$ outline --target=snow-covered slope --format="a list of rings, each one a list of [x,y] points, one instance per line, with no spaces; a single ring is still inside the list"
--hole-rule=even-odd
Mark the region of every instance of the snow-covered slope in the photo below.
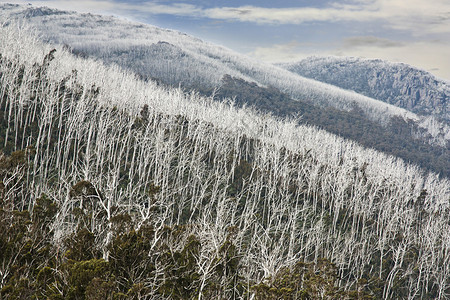
[[[377,59],[366,59],[350,57],[310,57],[295,63],[281,64],[286,69],[303,76],[354,91],[359,93],[409,110],[418,114],[427,115],[436,115],[450,122],[450,83],[437,78],[428,72],[403,63],[394,63]]]
[[[292,98],[310,102],[318,106],[330,106],[343,110],[351,110],[355,105],[359,106],[367,117],[383,124],[387,123],[392,116],[399,116],[407,120],[413,120],[431,136],[430,142],[444,145],[450,138],[450,129],[433,119],[421,117],[407,110],[355,93],[297,75],[280,67],[258,62],[225,48],[205,42],[177,31],[163,29],[145,24],[135,23],[113,17],[67,12],[46,8],[6,4],[0,6],[0,20],[5,22],[18,21],[33,26],[45,41],[67,45],[75,51],[99,58],[108,63],[116,63],[146,77],[155,77],[171,84],[176,84],[216,86],[226,74],[265,86],[271,85],[289,94]]]

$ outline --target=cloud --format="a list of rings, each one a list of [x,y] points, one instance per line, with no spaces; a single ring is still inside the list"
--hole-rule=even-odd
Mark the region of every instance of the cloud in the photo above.
[[[307,22],[366,22],[383,21],[388,27],[400,30],[411,30],[419,34],[432,33],[450,33],[450,0],[434,0],[432,4],[427,0],[348,0],[336,2],[331,2],[320,8],[314,7],[268,8],[248,5],[237,7],[221,7],[205,8],[201,6],[187,3],[175,2],[164,3],[157,1],[142,1],[138,3],[128,3],[124,1],[101,0],[103,1],[85,0],[74,1],[64,0],[35,1],[31,0],[12,0],[12,2],[30,2],[40,5],[46,5],[59,8],[102,12],[106,11],[123,12],[135,12],[151,14],[165,14],[188,17],[245,22],[251,22],[261,24],[301,24]]]
[[[382,0],[348,1],[330,3],[322,8],[310,7],[275,8],[267,8],[252,6],[244,6],[237,8],[223,7],[201,10],[203,17],[244,22],[250,22],[264,24],[299,24],[311,22],[327,22],[331,23],[342,22],[351,22],[376,23],[388,28],[408,31],[413,35],[417,35],[421,36],[431,34],[450,33],[450,1],[446,0],[433,0],[433,4],[428,0]]]
[[[304,7],[282,8],[267,8],[251,6],[243,6],[238,8],[226,7],[222,7],[207,9],[203,11],[204,17],[231,20],[231,21],[250,22],[264,24],[301,24],[306,22],[323,21],[331,21],[360,20],[360,21],[372,19],[371,14],[357,9],[349,9],[345,10],[331,7],[325,8]]]
[[[355,37],[349,37],[344,39],[343,42],[343,48],[351,48],[368,46],[373,47],[384,48],[401,47],[405,45],[405,43],[391,40],[377,37],[373,36],[357,36]]]
[[[59,9],[66,10],[75,10],[81,12],[90,12],[92,13],[105,11],[110,10],[116,10],[118,7],[116,2],[105,0],[106,1],[81,0],[75,1],[63,0],[59,1],[53,0],[48,1],[22,0],[7,0],[8,3],[28,4],[30,3],[36,6],[46,6]]]
[[[161,14],[166,14],[184,16],[198,16],[202,15],[202,9],[199,7],[191,4],[181,3],[174,3],[167,5],[152,1],[145,1],[138,3],[129,3],[125,1],[99,0],[79,0],[75,1],[69,0],[45,0],[41,1],[29,0],[9,0],[10,3],[31,3],[37,6],[46,6],[66,10],[74,10],[82,12],[87,12],[96,13],[108,11],[117,13],[132,12],[134,11],[144,13],[156,15]]]
[[[308,43],[301,43],[297,41],[292,41],[287,43],[277,44],[265,47],[256,47],[254,50],[247,54],[252,57],[271,63],[288,62],[297,61],[307,57],[311,55],[311,52],[317,51],[310,48],[311,47],[315,48],[319,46],[314,44]]]

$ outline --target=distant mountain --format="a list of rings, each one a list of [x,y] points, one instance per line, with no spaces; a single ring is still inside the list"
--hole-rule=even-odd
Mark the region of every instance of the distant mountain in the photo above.
[[[428,72],[403,63],[394,63],[377,59],[366,59],[350,57],[310,57],[295,63],[279,64],[284,68],[300,75],[359,93],[411,111],[421,115],[434,115],[450,123],[450,83],[437,78]]]
[[[450,177],[450,150],[448,146],[450,138],[450,127],[433,116],[421,116],[403,108],[325,83],[306,78],[277,66],[259,62],[220,46],[208,43],[180,32],[120,19],[113,17],[62,11],[43,7],[3,4],[0,8],[0,20],[6,25],[18,22],[33,27],[43,41],[66,46],[71,52],[79,56],[99,59],[109,65],[117,65],[134,73],[144,80],[153,80],[167,86],[183,87],[188,90],[194,90],[214,97],[221,102],[224,96],[229,99],[236,99],[241,106],[250,105],[256,109],[283,117],[296,117],[297,122],[310,124],[376,149],[402,158],[424,168]],[[265,97],[249,97],[248,90],[259,90],[255,93]],[[235,82],[240,88],[233,88]]]

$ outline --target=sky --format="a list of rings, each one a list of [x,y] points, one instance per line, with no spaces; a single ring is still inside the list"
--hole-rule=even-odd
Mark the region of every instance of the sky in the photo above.
[[[43,1],[26,0],[13,0],[2,2],[19,3],[30,3],[37,6],[43,5],[54,8],[119,16],[127,19],[181,31],[213,43],[219,44],[257,59],[271,63],[296,61],[314,55],[352,56],[384,59],[395,62],[404,62],[428,71],[441,78],[450,81],[450,0],[343,0],[339,1],[319,0],[308,1],[304,0],[177,0],[173,1],[159,0],[52,0]]]

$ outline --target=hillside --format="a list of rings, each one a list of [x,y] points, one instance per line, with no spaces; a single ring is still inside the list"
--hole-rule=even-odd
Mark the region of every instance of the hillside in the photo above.
[[[434,115],[450,123],[450,84],[433,76],[427,72],[402,63],[393,63],[381,60],[346,57],[311,57],[295,63],[283,64],[281,66],[299,75],[327,83],[368,96],[422,115]]]
[[[5,20],[7,25],[13,19],[34,27],[43,40],[63,45],[80,57],[96,57],[108,64],[116,64],[137,74],[144,79],[151,79],[163,84],[201,92],[205,95],[211,95],[214,90],[223,86],[223,78],[229,76],[265,88],[274,88],[287,95],[283,100],[268,106],[260,101],[252,101],[246,97],[246,90],[233,89],[233,94],[227,93],[226,97],[241,99],[242,104],[250,105],[262,111],[284,117],[295,115],[300,116],[299,123],[308,123],[389,154],[395,155],[420,166],[426,170],[431,170],[445,176],[450,175],[450,148],[448,144],[450,133],[448,126],[429,116],[422,117],[394,106],[384,104],[379,101],[298,76],[281,68],[256,62],[222,47],[210,44],[179,32],[126,21],[111,17],[60,11],[46,8],[5,4],[0,6],[0,18]],[[300,101],[293,106],[300,108],[290,112],[292,101]],[[313,117],[316,112],[320,113],[321,117]]]
[[[74,56],[60,46],[54,48],[10,27],[2,27],[0,31],[0,136],[4,154],[0,159],[1,188],[0,199],[0,294],[5,298],[91,299],[113,296],[117,299],[251,298],[256,299],[302,298],[384,299],[401,298],[447,299],[450,292],[450,182],[432,173],[426,174],[398,159],[370,149],[315,128],[257,113],[176,89],[163,87],[151,81],[142,81],[118,68]]]
[[[180,84],[185,87],[198,89],[213,88],[220,84],[223,76],[228,75],[265,87],[272,86],[287,94],[294,100],[299,100],[321,107],[332,107],[338,110],[351,111],[356,105],[367,119],[385,125],[389,123],[391,117],[398,117],[407,122],[412,121],[421,129],[407,134],[426,143],[445,147],[450,137],[450,130],[448,126],[431,117],[422,117],[406,110],[380,101],[297,75],[282,68],[255,61],[225,48],[205,42],[177,31],[164,29],[144,24],[131,22],[112,17],[61,11],[42,7],[11,5],[0,5],[0,18],[7,23],[15,20],[33,26],[44,41],[67,46],[79,55],[98,58],[108,64],[116,64],[138,74],[143,78],[153,78],[163,83],[178,87]]]
[[[203,94],[218,99],[233,99],[234,105],[241,107],[249,106],[256,107],[259,111],[272,114],[274,116],[296,120],[298,124],[309,124],[350,140],[356,141],[365,147],[369,147],[402,158],[419,166],[425,170],[431,170],[445,177],[450,177],[450,145],[446,147],[434,146],[425,143],[411,134],[420,130],[416,124],[410,120],[406,121],[399,117],[393,117],[387,124],[383,126],[364,117],[364,113],[356,106],[350,111],[344,111],[329,107],[317,107],[307,102],[300,100],[294,100],[288,95],[273,87],[265,87],[226,75],[222,80],[219,88],[198,90]]]

